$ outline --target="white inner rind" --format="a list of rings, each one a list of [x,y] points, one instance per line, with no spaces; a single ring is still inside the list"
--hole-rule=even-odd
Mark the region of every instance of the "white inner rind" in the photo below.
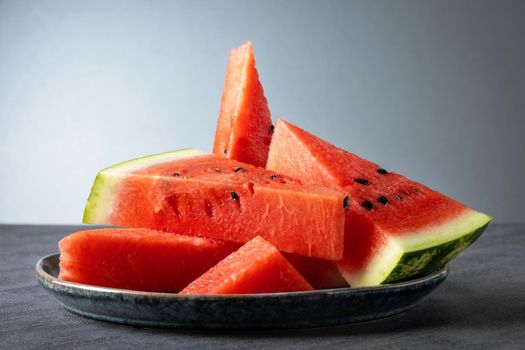
[[[350,273],[344,270],[344,268],[340,271],[347,282],[353,287],[380,285],[390,274],[400,260],[404,253],[403,249],[398,245],[395,239],[389,238],[386,243],[383,249],[378,252],[367,266],[359,273]]]
[[[197,149],[190,148],[182,150],[152,155],[134,159],[111,166],[100,171],[97,175],[94,183],[84,211],[83,223],[88,224],[102,224],[107,223],[107,218],[112,216],[113,203],[120,186],[128,173],[149,167],[150,166],[175,160],[205,154]]]
[[[436,225],[432,227],[426,227],[425,229],[411,233],[406,233],[401,236],[394,237],[396,241],[402,248],[406,252],[416,251],[436,246],[459,238],[474,231],[489,222],[491,219],[487,214],[468,209],[466,211],[454,219],[448,221],[440,225]]]
[[[119,186],[126,175],[115,173],[111,174],[106,172],[101,172],[97,175],[84,211],[83,222],[85,224],[104,224],[107,218],[111,216],[115,195],[118,191]]]
[[[338,267],[345,280],[353,287],[378,285],[385,281],[396,267],[404,254],[434,247],[457,239],[471,233],[490,222],[491,218],[485,214],[469,209],[456,218],[441,225],[438,225],[415,232],[395,237],[390,236],[382,249],[381,248],[365,268],[357,273],[349,272],[347,268],[342,263],[338,263]]]

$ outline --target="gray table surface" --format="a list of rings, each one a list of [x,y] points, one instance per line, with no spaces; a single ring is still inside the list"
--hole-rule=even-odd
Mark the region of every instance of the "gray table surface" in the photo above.
[[[525,349],[525,224],[493,224],[478,241],[451,264],[449,277],[437,290],[425,299],[411,312],[386,319],[338,327],[272,332],[189,332],[135,328],[86,319],[67,312],[37,282],[34,275],[34,265],[40,257],[57,251],[57,241],[80,226],[61,226],[0,225],[0,349],[60,348],[67,349],[115,348],[254,349],[322,349],[331,348],[404,349],[482,348]]]

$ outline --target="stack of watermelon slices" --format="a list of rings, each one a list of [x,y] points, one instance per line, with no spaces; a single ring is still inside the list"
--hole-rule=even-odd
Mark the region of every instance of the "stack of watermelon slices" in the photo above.
[[[251,42],[231,51],[212,155],[192,149],[171,152],[135,159],[103,169],[96,177],[84,214],[83,223],[126,227],[82,231],[69,235],[60,242],[60,279],[107,287],[187,294],[223,294],[289,292],[328,288],[370,286],[406,280],[430,273],[446,264],[476,240],[487,226],[491,218],[437,192],[339,148],[281,119],[274,126],[255,64]]]

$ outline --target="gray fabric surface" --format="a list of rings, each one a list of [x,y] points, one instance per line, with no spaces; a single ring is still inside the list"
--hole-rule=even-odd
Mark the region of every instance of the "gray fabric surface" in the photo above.
[[[450,275],[443,285],[423,301],[411,312],[386,319],[339,327],[275,332],[187,332],[134,328],[86,319],[66,312],[52,296],[47,294],[34,278],[34,265],[40,257],[57,251],[57,240],[80,227],[0,225],[0,348],[11,349],[51,348],[80,349],[126,348],[243,349],[324,349],[328,348],[405,349],[482,348],[525,349],[525,224],[494,224],[474,245],[451,264]]]

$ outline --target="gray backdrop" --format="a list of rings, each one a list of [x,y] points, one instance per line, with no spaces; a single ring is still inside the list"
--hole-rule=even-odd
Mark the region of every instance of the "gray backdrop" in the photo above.
[[[496,221],[523,221],[525,162],[524,122],[525,100],[525,1],[198,1],[0,1],[0,222],[78,223],[95,174],[102,167],[137,156],[193,146],[206,150],[211,150],[229,49],[249,39],[253,40],[259,71],[273,115],[289,120],[338,145],[424,183],[494,216]]]

